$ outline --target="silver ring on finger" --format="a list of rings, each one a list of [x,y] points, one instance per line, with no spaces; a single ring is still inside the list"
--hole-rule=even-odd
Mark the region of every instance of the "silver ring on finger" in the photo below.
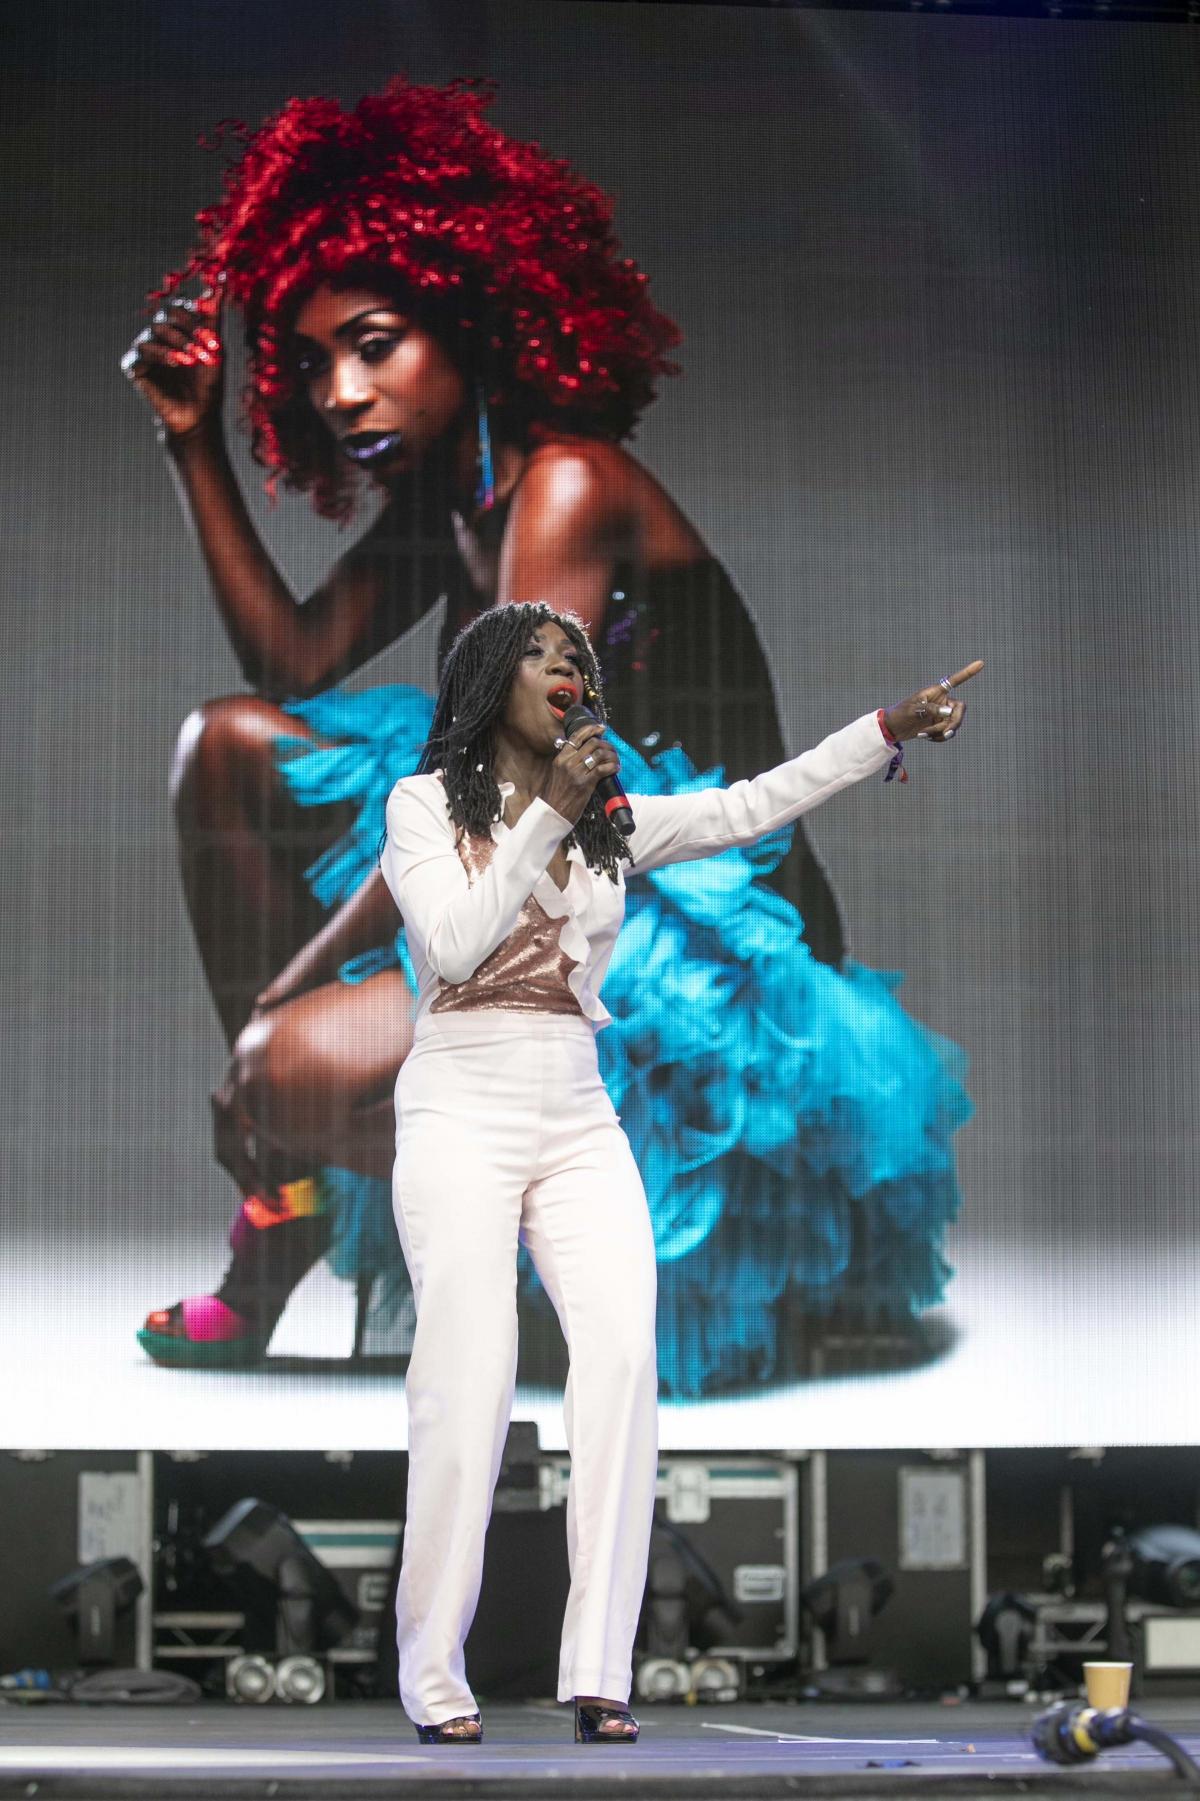
[[[583,758],[584,767],[590,769],[594,768],[596,760],[594,756],[588,754]]]
[[[939,679],[939,685],[947,695],[952,691],[953,685],[949,678],[943,677]]]
[[[948,717],[952,716],[954,709],[952,705],[948,704],[944,704],[938,708],[939,716],[944,717]]]
[[[565,738],[559,736],[554,739],[554,747],[558,752],[565,748],[568,742]]]

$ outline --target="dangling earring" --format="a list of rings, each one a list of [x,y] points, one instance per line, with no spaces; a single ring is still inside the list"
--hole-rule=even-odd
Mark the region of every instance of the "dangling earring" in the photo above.
[[[490,424],[486,390],[480,381],[476,386],[478,429],[477,478],[475,494],[475,502],[477,509],[483,512],[491,511],[495,504],[495,483]]]

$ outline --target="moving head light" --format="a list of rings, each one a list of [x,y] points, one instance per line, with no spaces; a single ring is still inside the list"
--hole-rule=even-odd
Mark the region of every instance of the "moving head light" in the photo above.
[[[1200,1608],[1200,1533],[1183,1526],[1158,1525],[1130,1532],[1126,1541],[1134,1561],[1129,1583],[1130,1591],[1148,1602],[1178,1608]]]
[[[279,1654],[314,1652],[339,1641],[356,1624],[357,1612],[329,1571],[312,1553],[286,1516],[273,1507],[249,1497],[232,1507],[205,1536],[204,1545],[218,1574],[231,1577],[241,1570],[248,1570],[274,1588],[276,1606],[276,1650]]]

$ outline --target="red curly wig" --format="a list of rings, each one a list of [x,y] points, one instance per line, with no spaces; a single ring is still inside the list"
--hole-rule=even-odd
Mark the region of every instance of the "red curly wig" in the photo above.
[[[646,276],[619,254],[608,197],[538,146],[509,138],[483,117],[493,95],[490,83],[457,80],[440,89],[396,78],[349,110],[329,98],[292,99],[254,133],[235,123],[242,153],[225,174],[222,199],[196,216],[200,234],[184,267],[167,275],[152,299],[170,297],[195,278],[241,307],[252,361],[246,397],[254,454],[276,482],[308,493],[319,514],[344,519],[353,507],[354,481],[290,367],[288,328],[302,299],[318,285],[364,281],[394,296],[445,342],[474,379],[483,379],[501,427],[528,441],[556,431],[615,440],[627,436],[654,395],[656,378],[675,371],[666,354],[679,340],[678,329],[649,300]]]

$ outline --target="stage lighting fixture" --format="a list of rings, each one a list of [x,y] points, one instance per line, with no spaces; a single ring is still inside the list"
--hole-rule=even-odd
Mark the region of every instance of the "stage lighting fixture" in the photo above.
[[[871,1622],[891,1597],[894,1585],[881,1564],[873,1558],[848,1558],[835,1564],[801,1591],[801,1602],[824,1635],[830,1668],[813,1677],[813,1686],[829,1698],[883,1698],[900,1693],[900,1685],[892,1671],[871,1667]]]
[[[327,1685],[325,1671],[321,1663],[311,1656],[300,1654],[283,1658],[275,1669],[275,1685],[278,1696],[283,1702],[313,1705],[319,1703],[325,1696]]]
[[[317,1651],[343,1637],[357,1621],[357,1610],[343,1593],[334,1577],[308,1548],[285,1515],[257,1499],[247,1498],[230,1509],[205,1536],[204,1545],[218,1574],[229,1577],[241,1570],[250,1572],[274,1588],[276,1601],[276,1651],[282,1654]]]
[[[684,1699],[691,1691],[691,1677],[687,1666],[679,1660],[659,1657],[649,1657],[639,1663],[636,1671],[635,1688],[638,1699],[644,1702],[666,1702]]]
[[[642,1621],[645,1652],[650,1659],[681,1661],[686,1657],[690,1641],[690,1620],[686,1594],[687,1572],[676,1544],[656,1529],[653,1535]]]
[[[115,1625],[117,1617],[134,1603],[143,1590],[141,1575],[131,1560],[124,1556],[101,1560],[80,1568],[50,1585],[49,1594],[75,1625],[80,1663],[85,1666],[110,1665],[115,1658]]]
[[[690,1691],[698,1702],[715,1703],[730,1703],[737,1701],[740,1690],[740,1674],[738,1665],[732,1659],[716,1656],[708,1656],[694,1660],[689,1668]]]
[[[647,1581],[638,1640],[642,1656],[635,1681],[638,1698],[645,1702],[677,1700],[702,1691],[707,1700],[727,1699],[731,1684],[735,1696],[740,1682],[736,1664],[721,1657],[701,1657],[688,1667],[688,1654],[732,1642],[743,1615],[730,1599],[719,1577],[683,1532],[673,1523],[658,1518],[653,1527]]]
[[[225,1667],[225,1683],[227,1696],[232,1700],[241,1703],[264,1704],[270,1701],[275,1693],[275,1670],[267,1660],[255,1653],[229,1659]]]
[[[656,1518],[652,1532],[647,1583],[638,1643],[647,1656],[683,1660],[690,1649],[701,1651],[733,1643],[744,1614],[731,1599],[717,1573],[683,1531],[672,1522]]]
[[[1148,1602],[1178,1608],[1200,1608],[1200,1532],[1181,1526],[1158,1525],[1133,1531],[1125,1540],[1133,1560],[1129,1578],[1129,1592]]]
[[[1063,1552],[1051,1552],[1042,1559],[1042,1586],[1047,1593],[1068,1600],[1073,1599],[1076,1592],[1076,1580],[1073,1556]]]
[[[988,1658],[988,1677],[994,1681],[1015,1682],[1023,1677],[1026,1655],[1037,1619],[1036,1610],[1020,1596],[1012,1593],[1001,1593],[991,1596],[976,1626],[976,1634]]]

